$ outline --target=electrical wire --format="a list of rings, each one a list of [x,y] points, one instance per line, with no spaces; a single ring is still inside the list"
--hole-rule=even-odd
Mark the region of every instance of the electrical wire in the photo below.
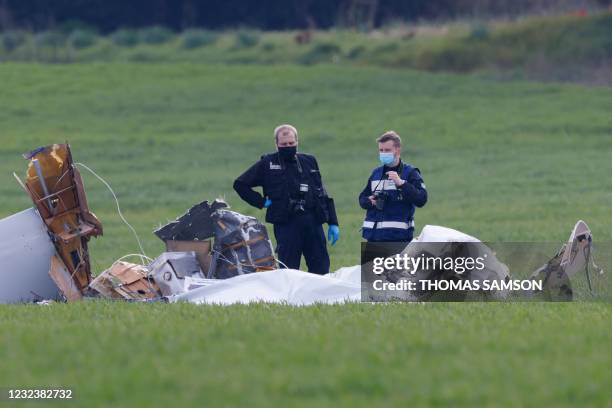
[[[127,220],[124,216],[121,210],[118,198],[110,184],[89,167],[82,163],[77,162],[73,164],[74,166],[78,165],[87,170],[100,181],[106,186],[111,193],[115,201],[117,209],[118,214],[127,227],[131,230],[137,242],[140,251],[141,260],[144,264],[144,258],[152,259],[147,257],[142,245],[141,241],[135,229]]]
[[[258,268],[259,266],[255,264],[246,264],[238,262],[239,261],[234,262],[230,260],[224,255],[219,251],[211,248],[211,252],[218,254],[219,258],[220,259],[225,262],[231,265],[233,265],[245,267]],[[275,257],[274,256],[275,261],[282,265],[283,266],[287,269],[291,269],[285,264]]]
[[[115,261],[115,263],[119,262],[125,259],[125,258],[134,257],[140,257],[142,262],[143,258],[152,263],[153,259],[149,257],[142,254],[132,253],[131,254],[127,254],[121,257]],[[144,266],[144,263],[141,264]]]

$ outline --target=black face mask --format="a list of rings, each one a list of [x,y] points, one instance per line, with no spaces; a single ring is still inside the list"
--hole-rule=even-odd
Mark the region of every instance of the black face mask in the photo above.
[[[288,146],[286,147],[278,147],[278,151],[280,158],[284,161],[286,161],[293,160],[295,156],[297,151],[297,147],[295,146]]]

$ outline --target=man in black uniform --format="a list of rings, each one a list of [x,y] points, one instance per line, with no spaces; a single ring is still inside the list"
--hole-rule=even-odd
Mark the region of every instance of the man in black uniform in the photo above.
[[[309,272],[320,274],[328,273],[330,264],[322,223],[328,223],[328,238],[333,246],[339,238],[339,228],[333,200],[328,195],[323,185],[317,161],[313,155],[297,153],[298,133],[292,125],[280,125],[274,130],[277,152],[263,155],[261,159],[235,180],[233,188],[243,200],[257,208],[267,208],[266,221],[273,224],[279,260],[288,268],[299,269],[302,254],[304,255]],[[263,187],[263,196],[258,192],[253,190],[254,187]]]

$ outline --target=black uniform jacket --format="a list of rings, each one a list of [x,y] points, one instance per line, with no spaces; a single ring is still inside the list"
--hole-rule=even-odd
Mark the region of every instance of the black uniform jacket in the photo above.
[[[288,220],[290,213],[290,199],[304,198],[306,202],[306,208],[311,208],[316,212],[319,222],[338,226],[338,221],[333,200],[327,193],[323,185],[317,161],[314,156],[303,153],[297,153],[296,157],[300,165],[294,160],[286,163],[280,158],[277,152],[264,155],[257,162],[236,179],[233,188],[244,201],[257,208],[263,208],[266,196],[273,202],[266,212],[266,221],[270,223],[282,223]],[[308,184],[309,188],[307,195],[299,196],[299,184]],[[263,187],[263,195],[252,189],[255,187]]]

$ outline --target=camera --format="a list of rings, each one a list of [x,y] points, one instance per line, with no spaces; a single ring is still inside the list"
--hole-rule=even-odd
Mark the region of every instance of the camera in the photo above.
[[[305,207],[306,201],[303,199],[290,199],[289,203],[290,209],[291,212],[297,214],[301,214],[305,213]]]
[[[291,212],[297,214],[301,214],[305,213],[306,209],[305,210],[306,203],[305,196],[309,189],[308,184],[300,184],[299,189],[300,199],[289,199],[289,208]]]
[[[385,191],[375,191],[374,194],[373,193],[376,202],[375,207],[376,205],[376,209],[381,211],[384,209],[385,203],[388,197],[388,193]]]

